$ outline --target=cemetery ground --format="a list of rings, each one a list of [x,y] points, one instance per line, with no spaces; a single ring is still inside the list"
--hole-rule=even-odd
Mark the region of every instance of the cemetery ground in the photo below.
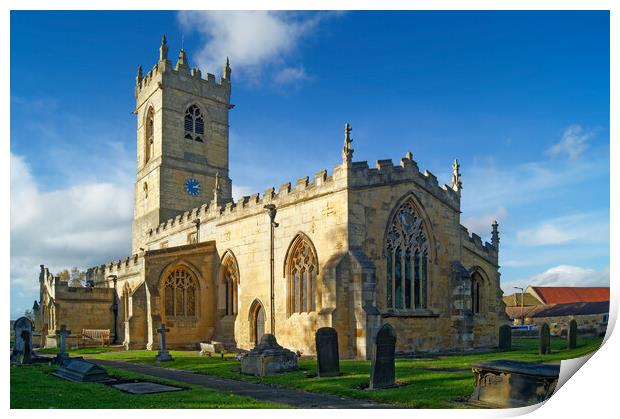
[[[105,368],[110,375],[126,380],[141,380],[184,388],[184,391],[138,395],[126,393],[101,383],[80,383],[63,380],[50,375],[58,367],[42,364],[31,364],[11,368],[10,404],[12,409],[19,408],[74,408],[83,409],[106,408],[201,408],[279,408],[279,405],[229,393],[173,381],[159,379],[114,368]]]
[[[224,358],[200,356],[198,351],[170,351],[174,361],[156,363],[154,351],[112,351],[108,348],[90,348],[69,352],[72,356],[159,366],[236,380],[365,400],[405,407],[430,408],[466,408],[471,406],[466,403],[473,390],[474,379],[471,368],[471,363],[501,359],[534,362],[557,363],[564,359],[576,358],[596,351],[602,342],[602,338],[579,338],[576,349],[566,350],[566,339],[552,337],[551,342],[551,355],[538,355],[539,340],[534,338],[513,338],[512,349],[508,351],[433,356],[423,355],[413,358],[396,358],[396,373],[397,387],[378,390],[368,390],[370,361],[340,360],[341,375],[337,377],[316,378],[316,360],[302,358],[299,362],[300,370],[266,377],[257,377],[240,374],[240,364],[233,354],[227,354]],[[152,400],[166,398],[165,403],[160,403],[157,407],[179,408],[184,407],[240,407],[255,408],[272,406],[249,399],[233,397],[224,392],[227,402],[202,388],[186,392],[152,395]],[[11,407],[50,407],[63,402],[56,397],[41,397],[43,405],[32,399],[33,392],[27,391],[30,396],[28,400],[14,400],[13,392],[21,394],[20,388],[31,388],[33,383],[23,376],[31,373],[19,370],[32,367],[11,368]],[[115,393],[107,396],[114,407],[124,408],[145,407],[140,403],[150,403],[145,396],[131,396],[99,384],[97,389],[84,390],[91,395],[96,391]],[[42,371],[37,371],[46,378],[40,385],[48,390],[66,385],[77,390],[93,384],[68,383],[47,375]],[[114,375],[121,374],[118,368],[113,369],[105,366]],[[45,350],[38,353],[53,353],[55,350]],[[97,403],[97,407],[111,407]],[[149,376],[148,381],[158,381]],[[120,362],[116,367],[123,368]],[[210,401],[217,404],[209,406]]]

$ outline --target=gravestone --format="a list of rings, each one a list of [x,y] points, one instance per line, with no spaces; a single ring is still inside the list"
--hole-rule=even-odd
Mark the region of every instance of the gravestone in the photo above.
[[[329,327],[324,327],[317,330],[315,336],[317,359],[317,368],[319,377],[331,377],[339,375],[339,362],[338,341],[338,337],[336,329]]]
[[[474,392],[469,400],[482,402],[490,407],[510,408],[515,407],[524,407],[542,402],[550,398],[556,388],[560,370],[560,365],[530,363],[521,361],[497,360],[495,361],[488,361],[472,364],[472,370],[475,377]]]
[[[567,347],[568,349],[572,349],[576,348],[577,344],[577,323],[575,319],[571,319],[573,320],[570,320],[567,334]]]
[[[223,343],[215,341],[210,341],[212,342],[200,342],[200,349],[201,347],[200,355],[205,355],[212,356],[213,354],[218,353],[222,354],[226,351],[225,350]]]
[[[550,341],[550,332],[548,323],[543,323],[540,328],[540,348],[539,353],[542,355],[551,354]]]
[[[74,358],[72,359],[67,359],[52,375],[71,381],[82,382],[103,382],[111,380],[104,369],[92,362],[86,361],[81,358]]]
[[[279,345],[274,335],[270,334],[264,334],[261,339],[260,343],[248,353],[242,356],[240,360],[241,366],[241,373],[258,376],[265,376],[283,372],[298,370],[298,359],[295,353]]]
[[[24,364],[28,364],[32,362],[32,339],[33,325],[30,319],[25,317],[21,317],[14,322],[14,340],[15,338],[13,349],[11,355],[11,363]]]
[[[157,331],[160,336],[160,342],[159,349],[158,353],[156,357],[156,361],[161,362],[172,361],[173,359],[167,350],[166,345],[165,333],[169,331],[169,329],[166,329],[165,324],[162,323],[160,327]]]
[[[66,351],[66,339],[71,333],[71,331],[67,329],[64,324],[60,326],[60,330],[56,330],[56,335],[59,336],[59,351],[56,357],[55,362],[62,365],[65,361],[69,360],[69,356]]]
[[[500,351],[505,351],[510,350],[511,346],[512,330],[510,325],[502,325],[499,329],[499,342],[498,346]]]
[[[112,388],[113,387],[131,394],[149,394],[167,392],[180,391],[184,390],[182,388],[150,382],[133,382],[129,383],[112,384]]]
[[[390,325],[386,323],[379,330],[375,338],[374,350],[372,355],[371,366],[370,389],[378,389],[391,387],[395,385],[395,346],[397,337],[394,329]]]

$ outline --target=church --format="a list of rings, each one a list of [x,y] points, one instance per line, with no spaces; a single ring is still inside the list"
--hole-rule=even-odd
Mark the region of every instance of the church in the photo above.
[[[56,346],[56,332],[63,324],[76,336],[84,329],[110,329],[113,341],[131,349],[158,349],[157,329],[163,324],[170,330],[165,336],[171,348],[196,349],[200,342],[219,341],[230,349],[253,349],[264,333],[273,333],[281,345],[305,355],[315,354],[315,330],[328,325],[338,331],[340,357],[368,359],[376,332],[386,322],[397,331],[397,352],[403,353],[472,350],[497,346],[499,326],[508,323],[500,287],[498,223],[492,223],[490,244],[460,224],[462,184],[458,161],[454,160],[451,185],[441,185],[430,171],[421,172],[409,151],[396,164],[390,160],[378,160],[373,168],[365,161],[353,161],[351,127],[345,123],[342,159],[329,173],[326,169],[233,202],[229,169],[229,113],[231,109],[231,68],[227,59],[221,78],[190,67],[185,51],[181,49],[175,64],[169,58],[165,36],[159,48],[159,61],[148,71],[138,70],[135,87],[137,130],[137,150],[131,256],[87,269],[87,287],[72,287],[52,275],[42,264],[35,324],[44,346]]]

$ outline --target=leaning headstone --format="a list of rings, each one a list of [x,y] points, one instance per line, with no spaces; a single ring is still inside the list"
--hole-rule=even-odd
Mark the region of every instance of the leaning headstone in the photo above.
[[[61,365],[69,359],[69,355],[66,351],[66,341],[67,337],[71,334],[71,331],[67,329],[64,324],[60,326],[60,330],[56,330],[56,335],[59,336],[59,350],[55,362]]]
[[[315,335],[317,359],[317,368],[319,377],[329,377],[338,376],[340,372],[339,367],[338,337],[336,329],[329,327],[324,327],[319,329],[318,329]]]
[[[156,361],[162,362],[171,361],[173,360],[172,356],[168,352],[166,347],[166,343],[165,334],[170,330],[165,328],[165,324],[162,323],[160,327],[157,331],[160,336],[160,342],[159,349],[158,353],[156,357]]]
[[[540,328],[540,348],[539,353],[542,355],[551,354],[550,341],[550,332],[548,323],[543,323]]]
[[[14,340],[15,338],[13,349],[11,355],[11,363],[28,364],[32,362],[32,341],[33,325],[30,319],[23,317],[18,318],[13,325],[14,331]]]
[[[290,350],[279,345],[274,335],[270,334],[264,334],[261,339],[260,343],[248,353],[242,356],[240,360],[242,373],[257,376],[265,376],[283,372],[298,370],[298,358],[296,354]]]
[[[111,380],[106,371],[102,368],[92,362],[86,361],[80,358],[73,358],[65,361],[52,375],[72,381],[81,382],[102,382]]]
[[[379,330],[375,338],[374,350],[372,355],[371,366],[370,389],[378,389],[391,387],[395,385],[395,358],[396,332],[390,325],[386,323]]]
[[[567,347],[568,349],[572,349],[576,348],[577,344],[577,323],[575,319],[571,319],[573,320],[570,320],[567,334]]]
[[[500,351],[505,351],[510,350],[511,346],[512,330],[510,325],[502,325],[499,329],[499,342],[498,346]]]

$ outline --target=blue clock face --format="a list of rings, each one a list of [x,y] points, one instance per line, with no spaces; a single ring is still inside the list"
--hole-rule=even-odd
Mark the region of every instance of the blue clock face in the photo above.
[[[195,196],[199,195],[200,191],[200,185],[199,181],[193,178],[190,178],[186,180],[185,185],[185,189],[187,193],[193,196]]]

